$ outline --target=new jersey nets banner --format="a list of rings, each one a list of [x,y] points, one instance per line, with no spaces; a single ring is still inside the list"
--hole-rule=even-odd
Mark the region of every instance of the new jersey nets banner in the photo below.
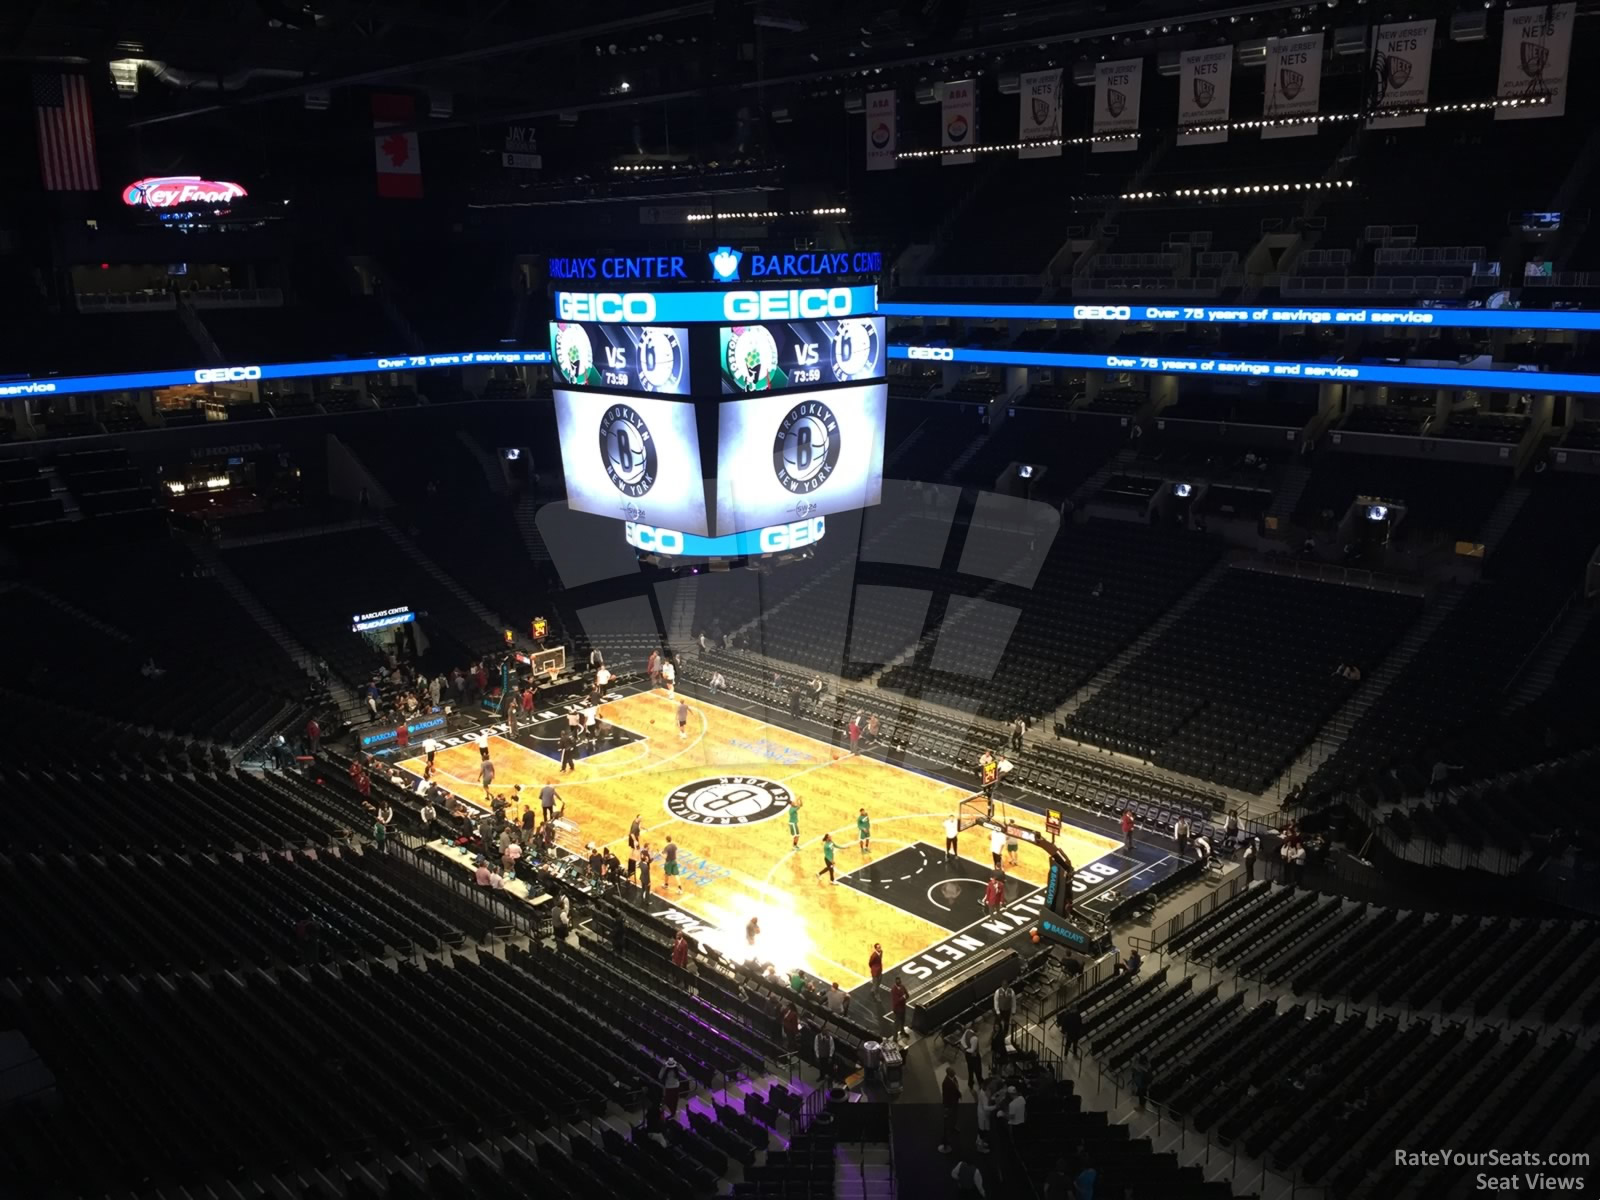
[[[1544,103],[1496,108],[1496,120],[1530,119],[1563,116],[1565,111],[1575,7],[1574,2],[1505,10],[1497,95],[1499,99],[1543,99]]]
[[[1018,143],[1018,158],[1060,157],[1062,152],[1061,93],[1062,69],[1021,73],[1019,95],[1021,106]]]
[[[946,166],[972,163],[975,157],[971,150],[976,140],[976,85],[972,79],[944,83],[942,87],[941,108],[942,122],[941,145],[947,152],[942,156],[942,164]]]
[[[1227,140],[1226,125],[1229,119],[1231,82],[1234,53],[1232,45],[1185,51],[1181,54],[1177,145],[1186,145],[1219,143]]]
[[[866,167],[869,171],[894,169],[896,165],[896,94],[893,90],[868,93],[865,98],[866,132]]]
[[[1426,105],[1428,101],[1436,20],[1431,19],[1383,25],[1375,27],[1372,62],[1374,115],[1367,122],[1367,128],[1419,127],[1425,125],[1425,117],[1420,111],[1390,116],[1395,110],[1415,109]]]
[[[1095,70],[1093,132],[1097,139],[1092,144],[1092,152],[1121,152],[1137,150],[1142,82],[1143,59],[1134,59],[1097,63]]]
[[[1325,32],[1319,31],[1315,33],[1268,40],[1263,114],[1266,119],[1301,118],[1316,116],[1320,107],[1320,92]],[[1261,135],[1263,139],[1272,139],[1315,135],[1319,126],[1313,120],[1298,120],[1289,124],[1264,126]]]

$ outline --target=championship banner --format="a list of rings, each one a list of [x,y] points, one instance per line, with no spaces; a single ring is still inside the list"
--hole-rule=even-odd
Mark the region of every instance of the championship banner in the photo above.
[[[1092,143],[1091,152],[1123,152],[1137,150],[1143,61],[1137,58],[1095,64],[1093,132],[1097,139],[1110,137],[1114,140],[1097,140]]]
[[[1574,2],[1505,10],[1497,99],[1544,99],[1544,104],[1496,108],[1495,120],[1531,119],[1563,116],[1565,112],[1575,7]]]
[[[1319,32],[1291,37],[1269,39],[1267,49],[1265,92],[1263,115],[1265,119],[1302,118],[1317,115],[1320,107],[1320,93],[1325,33]],[[1317,122],[1306,120],[1286,125],[1264,126],[1261,137],[1271,139],[1316,135],[1318,128]]]
[[[868,93],[865,98],[866,132],[866,169],[870,171],[895,169],[896,163],[896,93],[892,90]]]
[[[1427,119],[1421,112],[1389,117],[1384,113],[1399,109],[1419,108],[1428,102],[1436,21],[1431,19],[1384,25],[1375,27],[1372,62],[1373,96],[1372,108],[1374,115],[1367,120],[1367,128],[1422,127]]]
[[[975,155],[970,151],[976,140],[976,85],[972,79],[944,83],[942,87],[941,108],[942,121],[941,146],[947,151],[965,151],[942,154],[942,165],[947,166],[973,163]]]
[[[1061,98],[1062,69],[1021,73],[1019,92],[1020,110],[1018,158],[1060,157],[1062,153]]]
[[[1187,145],[1221,143],[1227,140],[1234,48],[1228,45],[1186,51],[1181,54],[1177,145]]]

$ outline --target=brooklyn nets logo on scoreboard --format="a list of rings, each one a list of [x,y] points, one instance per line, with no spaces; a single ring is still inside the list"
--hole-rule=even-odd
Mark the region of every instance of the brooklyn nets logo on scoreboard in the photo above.
[[[819,401],[812,400],[795,405],[779,425],[774,442],[773,463],[778,481],[789,491],[796,494],[811,493],[821,488],[836,468],[840,454],[840,437],[838,421],[831,409]]]
[[[628,404],[614,404],[605,411],[599,424],[599,451],[608,476],[617,489],[629,498],[637,498],[647,494],[656,481],[658,464],[656,446],[648,426],[638,412]]]
[[[692,781],[670,793],[665,800],[666,809],[678,819],[695,824],[721,826],[744,825],[770,819],[784,812],[792,802],[792,793],[780,784],[764,778],[747,776],[724,776]]]

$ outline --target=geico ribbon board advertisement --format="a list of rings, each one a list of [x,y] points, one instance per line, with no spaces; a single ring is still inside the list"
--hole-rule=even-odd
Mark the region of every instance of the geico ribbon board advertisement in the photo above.
[[[556,389],[554,397],[569,506],[578,511],[700,534],[708,534],[705,491],[693,404],[652,398],[622,398]]]
[[[719,417],[716,524],[719,535],[778,525],[808,517],[833,514],[877,504],[881,499],[887,387],[883,383],[806,393],[792,392],[721,403]]]
[[[885,377],[885,322],[881,317],[824,321],[798,321],[721,327],[720,332],[720,364],[723,394],[738,394],[812,385],[870,381]]]
[[[689,394],[688,329],[654,325],[638,326],[550,322],[552,364],[560,380],[571,385],[684,395]]]

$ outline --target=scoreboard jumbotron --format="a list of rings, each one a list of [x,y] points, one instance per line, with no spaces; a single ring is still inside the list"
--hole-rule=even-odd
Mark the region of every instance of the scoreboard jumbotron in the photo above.
[[[576,256],[551,259],[553,302],[550,342],[560,443],[570,508],[618,520],[622,537],[642,555],[681,561],[753,560],[806,552],[826,535],[826,517],[880,503],[887,399],[885,319],[878,315],[875,277],[882,258],[873,251],[769,253],[758,247],[722,246],[700,255]]]

